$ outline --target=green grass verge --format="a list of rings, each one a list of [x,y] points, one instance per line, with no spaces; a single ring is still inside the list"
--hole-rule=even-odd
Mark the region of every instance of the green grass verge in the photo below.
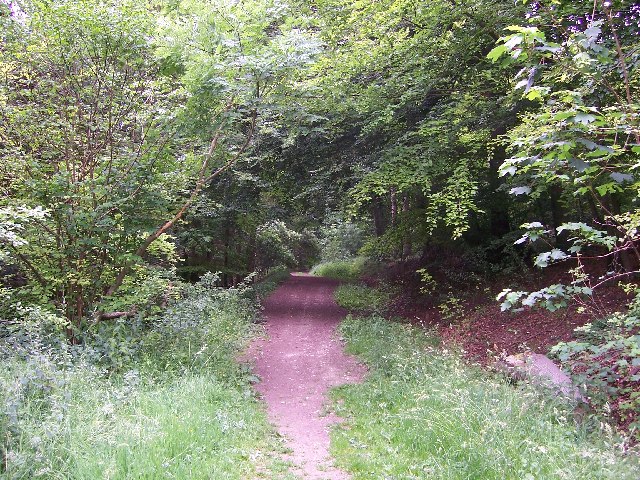
[[[432,336],[420,329],[388,321],[378,316],[360,317],[348,316],[341,326],[341,335],[346,339],[348,351],[360,357],[371,369],[364,383],[340,387],[333,392],[337,413],[348,420],[332,432],[332,451],[340,465],[352,474],[354,479],[493,479],[497,480],[570,479],[637,479],[640,466],[637,457],[621,455],[613,441],[600,433],[589,433],[575,425],[570,407],[559,400],[544,397],[540,392],[526,387],[515,388],[502,379],[467,365],[456,355],[437,348]]]
[[[312,268],[310,273],[317,276],[325,277],[345,281],[351,281],[358,280],[365,270],[367,262],[367,259],[363,257],[355,257],[357,258],[346,260],[339,260],[324,262],[317,265]]]
[[[385,309],[391,298],[391,294],[390,290],[382,288],[374,289],[365,285],[351,284],[342,284],[337,287],[334,294],[336,300],[339,305],[351,311],[380,312]]]
[[[64,444],[67,453],[59,458],[63,462],[50,464],[51,469],[36,471],[31,478],[87,479],[157,479],[161,478],[184,479],[246,479],[256,476],[256,465],[261,465],[269,474],[267,478],[278,478],[279,471],[285,479],[286,465],[278,460],[277,443],[260,405],[246,394],[203,375],[196,375],[174,381],[165,385],[138,389],[124,401],[114,401],[113,391],[92,389],[90,395],[76,396],[79,401],[68,415],[67,422],[68,436]],[[111,400],[105,403],[95,401],[99,393]]]
[[[280,285],[290,278],[290,269],[283,267],[277,267],[270,270],[267,275],[252,287],[258,299],[262,300],[271,294]]]
[[[216,289],[203,284],[186,288],[184,297],[158,318],[142,320],[143,325],[134,326],[131,320],[107,324],[94,341],[81,347],[47,344],[37,335],[14,347],[21,337],[0,339],[0,479],[70,479],[74,480],[115,479],[290,479],[289,466],[283,459],[284,445],[268,421],[263,404],[255,398],[250,382],[255,380],[249,369],[236,361],[236,356],[259,329],[253,322],[258,311],[250,291]]]

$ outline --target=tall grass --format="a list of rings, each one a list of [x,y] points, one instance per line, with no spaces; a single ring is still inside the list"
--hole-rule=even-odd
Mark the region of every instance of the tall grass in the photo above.
[[[349,420],[332,433],[332,449],[340,465],[353,474],[354,479],[386,478],[399,479],[520,479],[594,479],[637,480],[640,467],[637,457],[623,455],[615,446],[616,439],[597,432],[590,433],[574,423],[571,407],[562,401],[544,397],[541,393],[526,387],[515,388],[504,380],[467,365],[456,355],[436,347],[434,339],[422,330],[386,320],[380,316],[358,317],[349,316],[341,326],[341,334],[346,339],[348,351],[360,357],[370,367],[370,373],[363,384],[344,386],[334,391],[337,413]]]
[[[258,310],[248,290],[217,290],[206,282],[185,288],[181,299],[159,318],[117,323],[101,328],[100,335],[79,348],[42,340],[38,335],[27,335],[28,340],[5,334],[0,343],[0,388],[0,430],[2,451],[0,479],[20,479],[243,479],[264,475],[270,478],[290,478],[287,465],[281,458],[282,446],[268,422],[263,407],[254,397],[250,384],[253,379],[248,368],[238,364],[235,358],[255,330],[254,318]]]
[[[364,272],[367,265],[367,259],[364,257],[354,257],[356,258],[345,260],[338,260],[323,262],[313,267],[310,273],[317,276],[325,277],[345,281],[353,281],[359,279]]]

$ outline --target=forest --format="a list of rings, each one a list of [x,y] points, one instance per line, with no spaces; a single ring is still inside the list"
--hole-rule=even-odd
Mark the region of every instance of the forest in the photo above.
[[[261,380],[238,356],[262,330],[262,303],[294,270],[337,279],[336,301],[350,312],[338,331],[348,347],[371,371],[361,388],[336,388],[336,410],[354,428],[332,431],[331,455],[353,479],[468,478],[496,479],[637,478],[640,464],[640,176],[640,6],[629,0],[0,0],[0,478],[104,479],[153,478],[298,478],[253,386]],[[494,371],[493,360],[526,350],[551,356],[588,398],[587,413],[537,387]],[[471,420],[421,439],[433,410]],[[458,396],[429,397],[429,390],[462,392]]]

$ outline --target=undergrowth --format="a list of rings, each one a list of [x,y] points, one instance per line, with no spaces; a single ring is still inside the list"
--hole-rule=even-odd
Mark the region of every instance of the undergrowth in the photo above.
[[[342,284],[337,287],[334,294],[337,303],[343,307],[351,311],[382,312],[388,304],[391,298],[392,293],[390,289],[376,289],[368,287],[364,285],[352,284]]]
[[[253,334],[257,310],[252,291],[245,287],[227,290],[214,288],[215,279],[206,276],[198,285],[184,287],[178,300],[163,314],[154,318],[119,321],[101,325],[94,339],[88,335],[83,346],[71,346],[57,336],[54,328],[43,328],[45,318],[39,318],[34,329],[4,325],[0,337],[0,431],[1,450],[0,479],[117,479],[146,478],[203,479],[216,478],[243,479],[268,472],[268,478],[289,478],[287,465],[279,459],[281,447],[250,387],[251,375],[247,368],[237,363],[235,357]]]
[[[613,420],[634,436],[636,441],[640,441],[640,295],[636,294],[635,299],[631,303],[627,312],[619,312],[580,327],[575,330],[577,340],[558,344],[552,348],[551,353],[559,359],[572,376],[575,383],[584,387],[591,403],[606,417]]]
[[[268,270],[261,280],[253,286],[253,290],[260,301],[265,298],[271,293],[282,283],[290,277],[290,268],[279,266]]]
[[[353,281],[359,279],[364,272],[367,265],[367,259],[364,257],[356,257],[351,259],[327,261],[314,266],[311,271],[313,275],[347,281]]]
[[[333,391],[337,414],[348,420],[332,432],[332,450],[340,465],[352,474],[354,479],[386,478],[401,479],[581,479],[636,479],[640,463],[634,455],[624,456],[616,445],[617,437],[602,431],[590,432],[574,423],[571,406],[563,400],[550,398],[527,386],[516,388],[500,378],[468,365],[456,354],[443,350],[433,336],[421,329],[389,321],[377,315],[362,317],[348,316],[339,331],[346,341],[348,352],[356,355],[368,365],[370,372],[364,383],[340,387]]]

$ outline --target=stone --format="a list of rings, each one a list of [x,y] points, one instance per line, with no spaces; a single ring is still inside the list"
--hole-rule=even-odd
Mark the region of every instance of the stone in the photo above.
[[[550,387],[560,394],[586,403],[587,399],[583,395],[578,387],[574,385],[570,377],[564,372],[550,359],[546,355],[535,353],[525,353],[507,356],[503,359],[507,371],[513,376],[520,379],[526,378],[533,381]]]

